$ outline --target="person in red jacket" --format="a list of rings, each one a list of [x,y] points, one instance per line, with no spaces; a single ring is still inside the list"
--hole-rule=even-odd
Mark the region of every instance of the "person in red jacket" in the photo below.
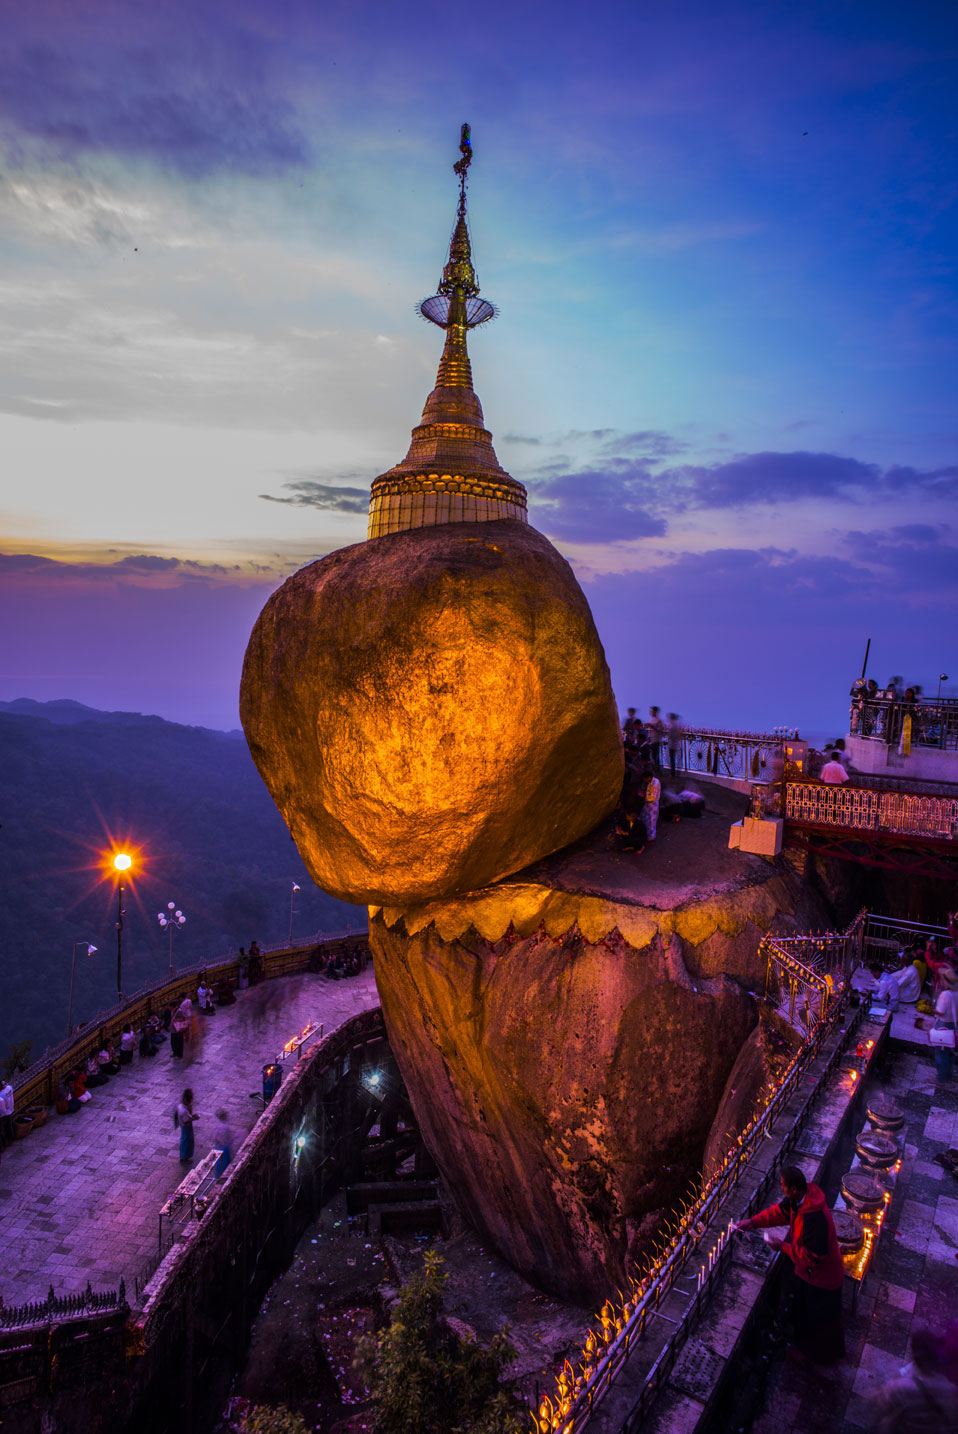
[[[844,1357],[845,1349],[842,1327],[842,1293],[845,1271],[831,1213],[821,1188],[807,1182],[799,1167],[787,1166],[781,1171],[782,1201],[747,1219],[739,1221],[734,1228],[741,1231],[782,1226],[789,1226],[786,1239],[772,1238],[769,1243],[786,1254],[792,1265],[791,1287],[789,1293],[790,1317],[794,1330],[794,1343],[808,1358],[821,1363],[833,1362]]]

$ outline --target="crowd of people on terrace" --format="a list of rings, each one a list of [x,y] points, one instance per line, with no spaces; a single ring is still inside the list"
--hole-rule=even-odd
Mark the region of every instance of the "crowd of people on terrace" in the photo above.
[[[671,712],[664,720],[658,706],[652,705],[646,719],[639,718],[635,708],[629,707],[622,723],[625,760],[624,780],[615,826],[617,843],[622,850],[639,852],[656,840],[660,809],[663,805],[672,818],[683,815],[700,816],[705,802],[697,792],[663,790],[662,780],[667,758],[670,777],[675,777],[685,731],[678,714]]]
[[[220,1008],[235,1004],[236,992],[258,985],[264,978],[263,956],[258,941],[252,941],[248,949],[240,947],[236,977],[222,976],[212,980],[202,972],[195,988],[179,1000],[145,1016],[136,1026],[128,1020],[114,1034],[102,1029],[95,1049],[59,1079],[54,1102],[59,1114],[76,1114],[93,1099],[93,1092],[121,1074],[138,1052],[140,1059],[153,1059],[166,1046],[172,1059],[188,1064],[200,1054],[208,1023]],[[359,973],[366,965],[366,948],[337,946],[330,950],[318,945],[309,960],[309,971],[325,975],[330,979],[342,979]],[[14,1091],[9,1079],[0,1086],[0,1151],[14,1140]]]
[[[924,1015],[935,1018],[933,1029],[958,1033],[958,911],[948,916],[948,934],[946,938],[930,937],[926,940],[916,940],[899,952],[898,963],[893,969],[884,969],[879,962],[870,965],[876,1003],[892,1011],[907,1006],[915,1007],[917,1020]],[[954,1072],[955,1044],[937,1044],[932,1040],[938,1084],[949,1082]]]
[[[850,732],[857,736],[879,740],[891,745],[901,742],[905,717],[912,719],[912,741],[940,745],[940,727],[943,720],[943,700],[925,698],[921,684],[905,686],[900,675],[893,675],[883,689],[875,679],[857,678],[850,689]],[[944,699],[945,708],[954,699]]]

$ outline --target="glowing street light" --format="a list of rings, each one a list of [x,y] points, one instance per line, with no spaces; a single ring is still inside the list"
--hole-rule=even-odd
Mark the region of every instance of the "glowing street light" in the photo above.
[[[288,943],[290,947],[292,944],[293,922],[294,908],[294,896],[301,891],[301,887],[296,882],[291,882],[290,899],[289,932]]]
[[[122,1002],[122,937],[124,909],[123,905],[124,887],[124,874],[129,871],[132,866],[132,857],[126,853],[120,852],[113,856],[112,864],[118,878],[117,895],[117,918],[116,922],[117,942],[117,982],[118,1002]]]
[[[73,1032],[72,1018],[75,972],[76,955],[78,947],[85,946],[87,950],[87,954],[91,956],[96,953],[98,948],[88,941],[81,940],[73,943],[73,950],[71,968],[71,977],[68,1016],[68,1038]]]
[[[174,901],[169,901],[167,911],[161,911],[156,914],[161,929],[168,930],[169,936],[169,972],[171,978],[174,974],[173,955],[173,941],[174,933],[184,925],[186,920],[184,913],[176,907]]]

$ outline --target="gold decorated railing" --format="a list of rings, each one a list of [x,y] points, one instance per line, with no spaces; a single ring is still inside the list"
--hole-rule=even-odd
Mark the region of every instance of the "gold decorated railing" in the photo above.
[[[628,1423],[635,1428],[669,1378],[679,1349],[711,1296],[713,1286],[730,1259],[731,1223],[715,1227],[716,1217],[764,1140],[771,1135],[773,1124],[844,1015],[845,977],[839,982],[838,973],[850,973],[859,960],[866,918],[863,911],[845,933],[791,938],[774,944],[784,964],[800,970],[807,987],[830,991],[818,1018],[809,1025],[806,1039],[759,1112],[737,1138],[720,1164],[702,1177],[698,1194],[674,1213],[644,1270],[628,1280],[629,1288],[606,1301],[589,1328],[577,1365],[567,1359],[556,1378],[555,1394],[543,1396],[536,1411],[530,1411],[532,1434],[577,1434],[583,1430],[670,1293],[684,1294],[689,1301],[679,1321],[660,1315],[675,1328],[645,1375]],[[748,1204],[746,1214],[759,1209],[819,1090],[837,1066],[867,1009],[863,1004],[848,1023],[843,1040],[837,1040],[825,1066],[792,1123],[790,1132]],[[681,1277],[695,1278],[694,1290],[680,1290],[676,1284]],[[799,959],[800,947],[818,964],[807,965]],[[686,1266],[695,1261],[695,1270],[686,1274]]]
[[[785,820],[813,825],[932,838],[939,840],[954,840],[958,834],[958,796],[883,790],[855,785],[832,785],[807,780],[785,782]]]
[[[795,1029],[807,1035],[827,1014],[844,989],[853,971],[861,962],[868,916],[863,909],[844,933],[830,932],[792,937],[765,937],[759,946],[759,955],[765,957],[766,971],[765,997]]]

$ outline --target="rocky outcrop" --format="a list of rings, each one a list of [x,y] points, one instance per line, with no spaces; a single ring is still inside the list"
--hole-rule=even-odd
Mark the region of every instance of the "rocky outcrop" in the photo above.
[[[759,1010],[759,1021],[740,1051],[730,1074],[706,1143],[703,1158],[703,1169],[710,1171],[719,1165],[739,1134],[746,1128],[756,1111],[766,1102],[801,1045],[800,1036],[778,1012],[764,1005]]]
[[[483,886],[580,838],[613,809],[624,771],[618,721],[607,668],[587,603],[565,559],[534,529],[512,520],[414,529],[336,552],[299,571],[269,599],[249,641],[241,689],[241,716],[252,755],[315,881],[327,891],[347,901],[410,904]]]
[[[726,852],[730,804],[740,800],[720,792],[716,810],[702,821],[665,829],[657,845],[638,857],[614,854],[603,835],[514,879],[453,900],[372,912],[370,934],[386,1025],[426,1142],[456,1200],[478,1230],[525,1276],[567,1299],[598,1301],[623,1278],[662,1214],[697,1179],[733,1069],[756,1026],[764,973],[756,955],[761,936],[773,924],[825,925],[824,914],[789,865]]]

